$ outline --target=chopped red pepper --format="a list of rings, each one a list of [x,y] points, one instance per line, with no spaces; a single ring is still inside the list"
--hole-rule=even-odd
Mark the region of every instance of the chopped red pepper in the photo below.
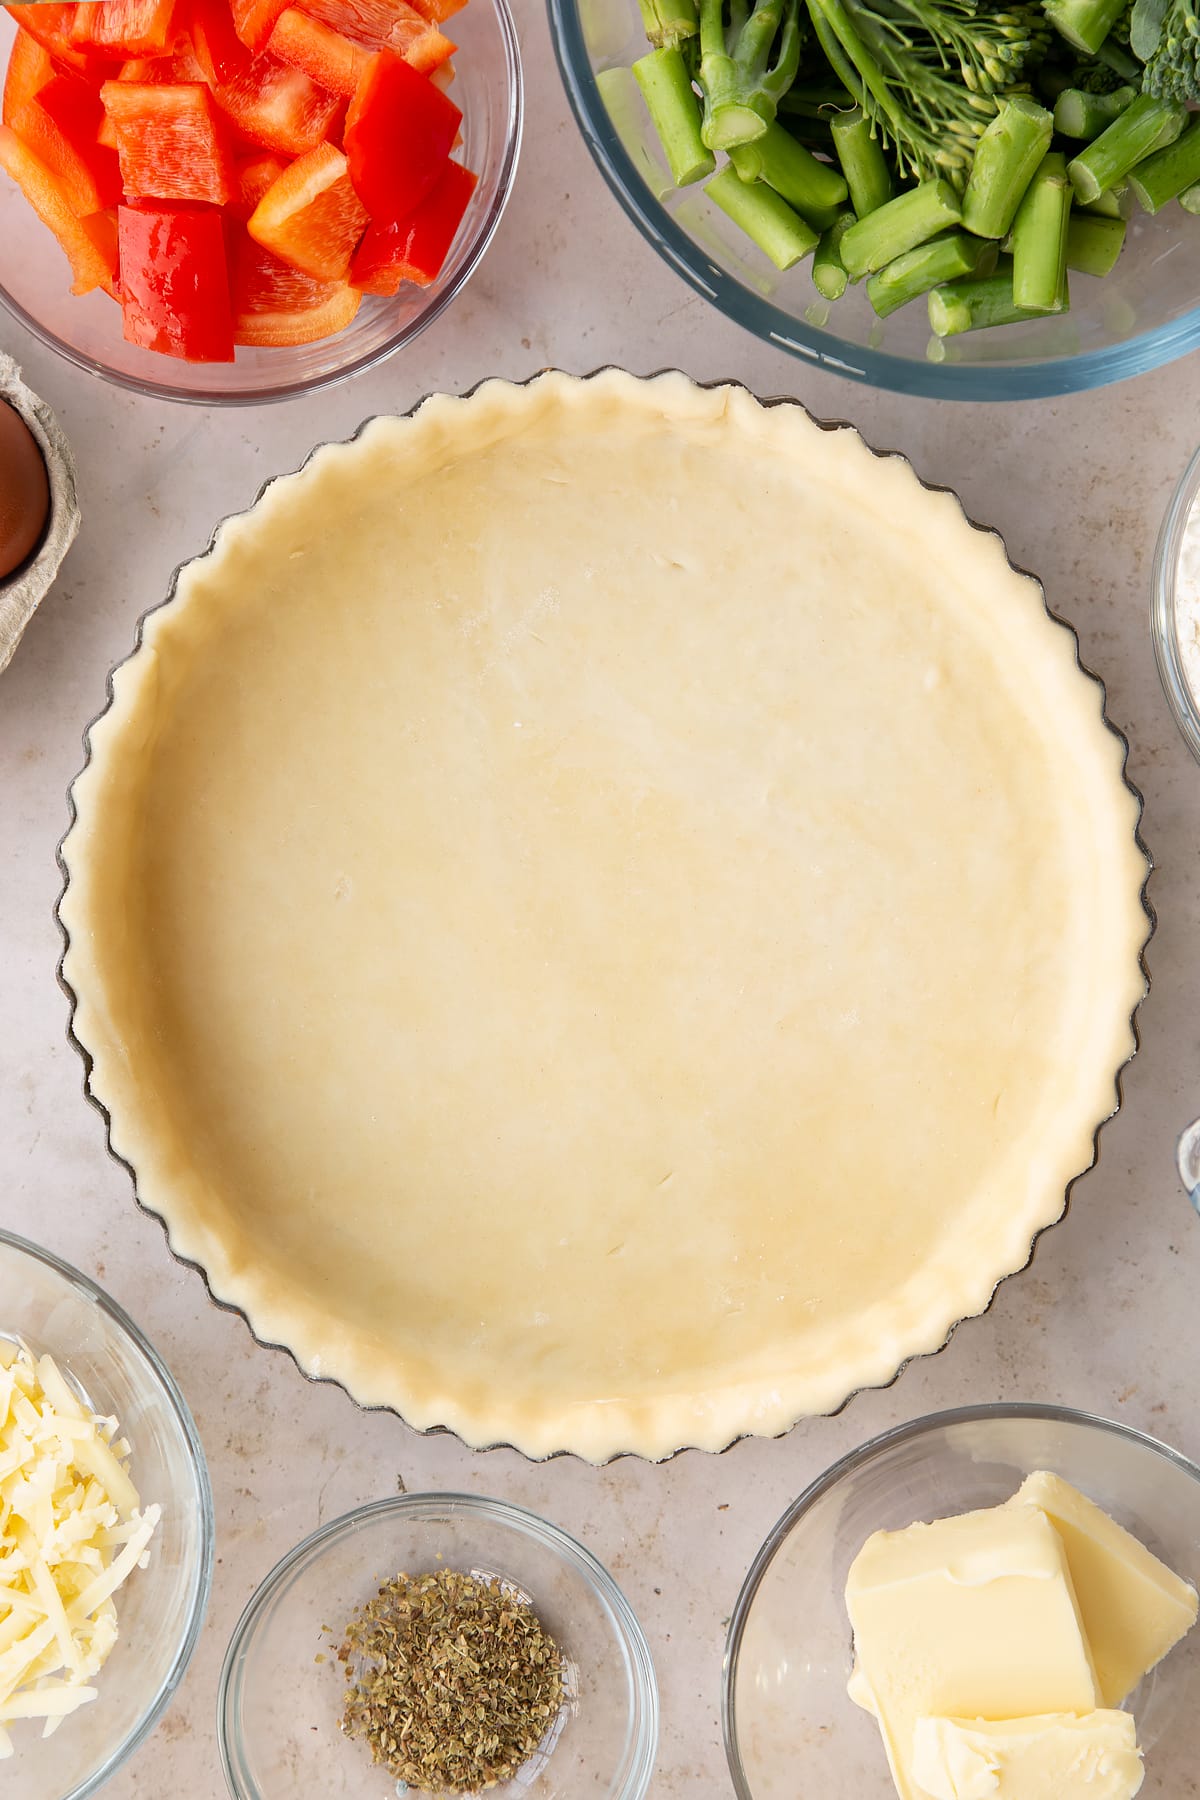
[[[231,0],[233,22],[237,34],[244,45],[255,51],[263,49],[279,16],[290,0]]]
[[[350,272],[351,282],[367,294],[393,296],[405,280],[425,287],[438,278],[478,181],[477,175],[451,159],[435,189],[406,221],[371,223],[355,255]]]
[[[286,159],[273,152],[260,152],[236,164],[237,193],[227,209],[236,219],[247,220],[263,196],[289,165]]]
[[[81,0],[74,10],[71,34],[74,44],[91,46],[117,58],[162,55],[169,50],[175,35],[174,14],[175,0]]]
[[[99,286],[115,294],[117,281],[117,235],[109,214],[100,212],[81,219],[73,209],[64,188],[47,165],[28,148],[10,127],[0,125],[0,164],[20,187],[33,208],[59,241],[70,262],[73,275],[72,293],[84,294]]]
[[[345,155],[327,142],[293,162],[263,196],[246,226],[252,237],[284,261],[317,278],[336,281],[345,280],[354,250],[368,223],[368,215],[351,184]]]
[[[348,283],[320,280],[296,270],[243,233],[233,260],[233,295],[235,340],[239,345],[276,347],[310,343],[344,328],[355,317],[362,295]]]
[[[126,195],[224,204],[238,192],[225,120],[219,115],[207,86],[199,83],[160,85],[119,81],[105,83],[100,92],[104,109],[116,129],[121,172]]]
[[[461,121],[461,112],[448,97],[394,51],[379,50],[366,71],[347,113],[344,143],[354,187],[374,220],[399,221],[411,215],[440,180]]]
[[[120,206],[118,215],[124,336],[129,341],[151,350],[198,362],[228,362],[234,358],[233,327],[225,243],[221,216],[218,212],[143,201],[136,206]]]
[[[370,50],[290,5],[280,14],[268,41],[269,52],[286,63],[302,70],[321,87],[349,98],[353,95],[370,59]]]
[[[193,50],[204,78],[211,86],[234,81],[247,65],[249,58],[246,47],[237,36],[228,0],[189,0],[186,15]]]
[[[441,24],[458,12],[467,4],[467,0],[414,0],[417,9],[428,19],[435,24]]]
[[[31,0],[25,4],[8,5],[6,9],[20,28],[42,45],[63,66],[83,71],[92,66],[96,58],[72,41],[72,31],[76,10],[75,4],[48,4],[41,0]]]
[[[55,70],[49,53],[44,46],[23,29],[18,29],[13,44],[5,77],[2,102],[0,106],[0,121],[12,127],[14,114],[28,100],[32,98],[54,78]]]
[[[303,12],[348,39],[372,51],[387,48],[393,50],[416,68],[428,73],[452,56],[455,47],[428,18],[405,0],[304,0]]]
[[[57,75],[17,109],[10,123],[27,146],[47,165],[60,181],[74,210],[82,217],[116,205],[122,194],[120,170],[114,151],[99,144],[96,136],[104,112],[92,86],[74,74]]]
[[[285,65],[269,54],[251,57],[233,82],[218,84],[213,90],[214,101],[240,131],[264,147],[296,156],[316,147],[332,130],[343,103],[341,97],[315,85],[301,70]]]

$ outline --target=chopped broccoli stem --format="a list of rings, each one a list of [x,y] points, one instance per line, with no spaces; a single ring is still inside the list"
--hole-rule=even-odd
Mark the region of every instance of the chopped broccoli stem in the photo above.
[[[849,187],[851,204],[858,218],[862,219],[892,198],[894,190],[891,171],[881,145],[862,109],[856,107],[839,113],[830,121],[835,151]]]
[[[1126,225],[1123,220],[1076,211],[1070,217],[1067,238],[1067,266],[1072,270],[1102,278],[1109,274],[1119,258],[1126,237]]]
[[[965,332],[1023,321],[1041,316],[1016,306],[1013,297],[1011,264],[990,275],[963,280],[931,290],[928,305],[930,326],[939,339]]]
[[[1027,190],[1016,213],[1012,233],[1014,303],[1029,312],[1047,313],[1061,310],[1066,268],[1067,236],[1073,192],[1067,175],[1065,155],[1052,151],[1044,157]]]
[[[1045,0],[1044,10],[1047,19],[1063,37],[1077,49],[1089,55],[1096,53],[1126,9],[1127,0]]]
[[[726,166],[707,182],[705,191],[716,203],[758,246],[780,270],[788,269],[813,252],[818,244],[818,234],[772,189],[763,182],[744,182],[732,166]]]
[[[1051,113],[1023,95],[1002,102],[998,114],[981,137],[962,203],[962,221],[967,230],[983,238],[1001,238],[1008,232],[1025,191],[1048,149],[1054,128]]]
[[[1157,213],[1163,206],[1200,181],[1200,120],[1193,117],[1193,121],[1174,143],[1146,158],[1130,171],[1129,186],[1143,210],[1151,214]]]
[[[647,39],[655,46],[677,48],[683,42],[697,35],[699,28],[699,14],[695,0],[638,0]]]
[[[1194,216],[1200,214],[1200,182],[1194,186],[1187,189],[1179,195],[1179,204],[1185,211]]]
[[[840,245],[845,233],[855,222],[854,212],[847,211],[840,214],[833,224],[822,234],[813,258],[812,279],[818,293],[828,300],[837,300],[843,295],[849,282],[849,277],[841,257]]]
[[[674,181],[680,186],[689,185],[714,171],[715,159],[700,137],[700,106],[692,86],[683,57],[678,48],[665,47],[651,51],[633,64],[633,71],[667,158]]]
[[[739,176],[746,181],[763,180],[803,216],[818,232],[831,226],[847,196],[847,185],[836,168],[820,161],[798,142],[777,122],[773,122],[761,136],[750,143],[736,147],[729,153]]]
[[[1056,99],[1053,118],[1055,128],[1061,135],[1074,139],[1091,141],[1100,135],[1137,97],[1137,90],[1130,85],[1103,95],[1088,93],[1074,88],[1063,91]]]
[[[801,50],[798,0],[754,0],[750,7],[742,0],[734,4],[727,29],[723,0],[699,0],[700,46],[699,83],[705,97],[702,137],[709,150],[728,150],[762,136],[776,116],[778,104],[798,73]]]
[[[1096,55],[1096,61],[1111,69],[1119,78],[1122,83],[1140,85],[1144,76],[1140,63],[1122,47],[1109,38],[1100,48]]]
[[[866,283],[867,296],[878,317],[883,318],[934,288],[980,270],[982,263],[995,267],[996,245],[962,231],[952,232],[907,252],[871,276]]]
[[[1077,197],[1086,203],[1125,178],[1131,169],[1148,156],[1172,143],[1179,137],[1189,116],[1184,107],[1141,93],[1107,129],[1068,164],[1068,172]]]
[[[850,227],[842,240],[842,256],[847,271],[853,277],[871,273],[949,227],[958,224],[961,218],[958,197],[948,183],[940,180],[930,180],[897,196]]]

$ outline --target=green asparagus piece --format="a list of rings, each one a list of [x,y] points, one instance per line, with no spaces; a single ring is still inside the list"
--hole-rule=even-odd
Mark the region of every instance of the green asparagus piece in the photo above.
[[[995,267],[996,247],[994,243],[965,232],[949,233],[905,253],[871,276],[866,284],[866,294],[877,316],[883,318],[937,286],[980,271],[983,263]]]
[[[647,38],[656,47],[678,48],[679,44],[697,35],[699,30],[699,16],[696,0],[638,0]]]
[[[1075,88],[1065,90],[1056,99],[1053,118],[1054,127],[1061,135],[1074,139],[1091,141],[1100,135],[1137,98],[1137,90],[1131,86],[1124,86],[1108,94],[1091,94]]]
[[[1187,189],[1179,195],[1179,204],[1185,211],[1194,216],[1200,214],[1200,182],[1194,186]]]
[[[1127,220],[1132,214],[1134,203],[1134,197],[1127,182],[1122,182],[1107,190],[1082,208],[1083,211],[1114,219]]]
[[[934,289],[929,295],[928,308],[931,328],[939,338],[1040,317],[1016,305],[1013,298],[1011,265],[1006,265],[990,275],[960,281]]]
[[[888,202],[893,196],[892,174],[881,145],[862,109],[856,107],[836,114],[831,122],[835,150],[848,184],[852,208],[861,220]]]
[[[1127,0],[1045,0],[1044,11],[1047,19],[1068,42],[1087,55],[1095,55],[1126,8]]]
[[[685,186],[714,171],[716,159],[703,143],[700,133],[701,112],[682,54],[677,47],[663,47],[650,52],[633,63],[633,72],[661,142],[676,185]]]
[[[762,182],[745,182],[732,166],[726,166],[707,182],[705,191],[716,203],[759,247],[781,271],[790,268],[814,251],[818,242],[818,234],[771,188]]]
[[[961,218],[958,196],[945,181],[930,180],[897,196],[850,227],[842,240],[842,258],[848,273],[853,277],[871,273],[949,227],[958,224]]]
[[[962,218],[965,228],[981,237],[1002,238],[1012,225],[1019,203],[1050,145],[1054,122],[1050,113],[1026,97],[1018,96],[1002,102],[996,117],[981,136],[962,203]]]
[[[773,122],[760,137],[731,151],[731,159],[740,177],[745,181],[763,180],[792,206],[818,231],[826,230],[837,216],[840,205],[847,199],[847,184],[835,167],[820,161],[801,145],[777,122]]]
[[[841,242],[847,230],[856,222],[854,212],[847,211],[840,214],[833,224],[822,234],[813,258],[812,279],[817,291],[827,300],[836,300],[842,297],[850,280],[841,257]]]
[[[1081,201],[1088,202],[1124,178],[1134,166],[1153,153],[1173,143],[1180,135],[1188,119],[1187,108],[1143,94],[1137,97],[1116,121],[1069,163],[1068,172],[1076,194]]]
[[[1074,210],[1070,218],[1067,236],[1067,265],[1070,269],[1100,278],[1109,274],[1119,258],[1126,237],[1126,223],[1118,218],[1109,218]]]
[[[1065,279],[1067,236],[1073,193],[1068,179],[1065,155],[1052,151],[1044,157],[1017,210],[1012,233],[1014,303],[1026,311],[1044,314],[1060,310]]]
[[[1200,181],[1200,119],[1193,117],[1193,121],[1174,143],[1148,157],[1130,171],[1129,186],[1143,210],[1151,214],[1157,213],[1166,204]]]

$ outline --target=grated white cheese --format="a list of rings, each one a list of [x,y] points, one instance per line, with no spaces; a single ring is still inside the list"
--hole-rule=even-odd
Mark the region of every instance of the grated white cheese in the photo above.
[[[41,1719],[47,1737],[77,1708],[97,1697],[92,1682],[117,1641],[117,1615],[112,1596],[133,1570],[149,1561],[147,1547],[162,1514],[157,1504],[143,1509],[126,1467],[130,1445],[118,1435],[117,1420],[89,1414],[49,1355],[36,1358],[23,1346],[0,1341],[0,1760],[13,1754],[7,1726],[18,1719]]]

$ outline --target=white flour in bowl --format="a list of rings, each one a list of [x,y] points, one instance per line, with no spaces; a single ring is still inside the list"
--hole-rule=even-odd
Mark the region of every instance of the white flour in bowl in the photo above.
[[[1186,681],[1194,700],[1200,707],[1200,496],[1192,502],[1181,538],[1175,585],[1174,609],[1177,638]]]

